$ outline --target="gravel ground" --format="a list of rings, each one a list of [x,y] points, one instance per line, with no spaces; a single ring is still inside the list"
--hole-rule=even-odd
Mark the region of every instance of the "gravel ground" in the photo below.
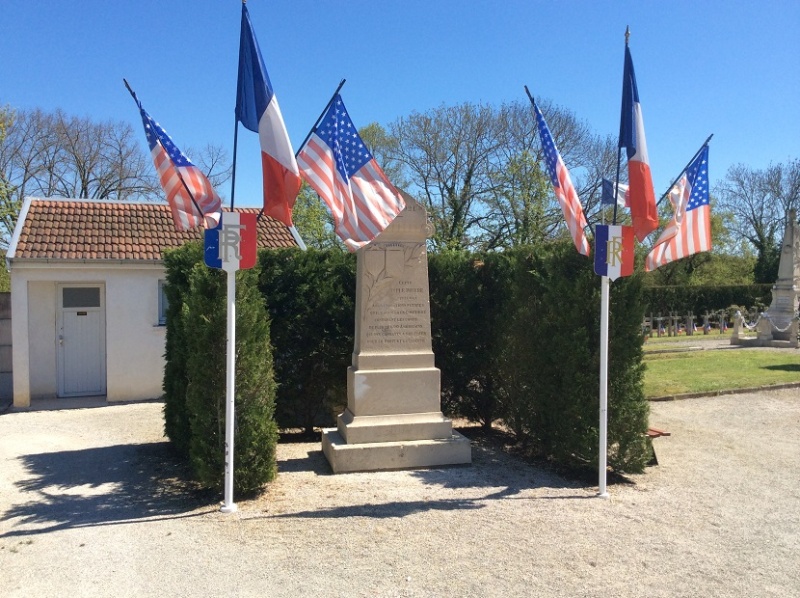
[[[790,389],[652,404],[651,424],[673,434],[654,441],[660,464],[624,483],[609,485],[610,499],[596,498],[596,489],[522,462],[483,443],[473,446],[474,465],[426,470],[332,475],[317,443],[283,443],[279,449],[279,477],[259,499],[238,501],[239,513],[220,514],[218,496],[188,490],[162,436],[161,403],[147,403],[54,411],[11,412],[0,415],[0,595],[6,597],[79,596],[462,597],[507,596],[800,596],[800,391]]]

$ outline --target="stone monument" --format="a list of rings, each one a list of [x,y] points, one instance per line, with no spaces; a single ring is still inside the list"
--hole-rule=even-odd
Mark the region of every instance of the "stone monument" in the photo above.
[[[794,341],[794,347],[797,341],[796,311],[798,304],[798,291],[800,291],[800,231],[797,222],[796,210],[790,210],[787,224],[782,244],[779,264],[778,279],[772,290],[773,299],[767,314],[772,325],[770,331],[763,330],[764,340]],[[759,326],[758,337],[762,338],[762,327]],[[765,338],[771,333],[771,339]]]
[[[322,449],[335,473],[411,468],[471,463],[471,448],[468,440],[452,429],[452,422],[441,413],[440,372],[435,366],[432,352],[426,243],[428,224],[425,209],[404,193],[406,207],[382,233],[357,253],[357,263],[354,352],[347,373],[348,408],[338,417],[338,427],[322,431]]]
[[[778,276],[778,280],[772,288],[772,301],[768,311],[761,315],[757,325],[757,338],[747,343],[734,334],[731,340],[731,344],[750,344],[758,346],[798,347],[798,322],[797,318],[798,298],[800,294],[800,228],[797,223],[796,210],[790,210],[781,248]]]

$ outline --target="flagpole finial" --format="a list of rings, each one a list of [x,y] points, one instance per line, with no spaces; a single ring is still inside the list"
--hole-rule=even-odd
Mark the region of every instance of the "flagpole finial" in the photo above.
[[[630,36],[630,31],[629,26],[626,26],[625,38],[625,42],[626,46],[628,45]]]

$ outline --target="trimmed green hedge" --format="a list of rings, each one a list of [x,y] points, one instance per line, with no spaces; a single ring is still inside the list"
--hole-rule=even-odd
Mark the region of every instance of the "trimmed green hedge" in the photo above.
[[[437,363],[442,369],[443,404],[450,415],[460,415],[487,425],[496,420],[506,423],[536,454],[566,465],[598,464],[599,420],[600,279],[594,274],[592,261],[579,255],[570,243],[474,256],[431,256],[431,304],[434,345]],[[616,281],[611,288],[610,329],[608,463],[619,471],[642,471],[648,457],[645,437],[649,410],[643,392],[641,276]]]
[[[443,410],[449,415],[464,417],[488,427],[497,422],[507,423],[534,453],[566,465],[598,464],[600,279],[592,272],[592,261],[576,253],[571,243],[549,246],[486,254],[445,253],[429,256],[433,348],[441,376]],[[272,439],[273,406],[268,397],[276,391],[278,424],[283,428],[312,429],[333,424],[346,402],[346,374],[353,348],[356,256],[337,251],[261,250],[257,267],[243,276],[240,299],[254,306],[252,314],[237,326],[238,361],[244,369],[237,379],[260,379],[265,398],[256,398],[256,386],[247,387],[254,393],[254,415],[237,419],[238,436],[248,438],[243,426],[254,426],[254,437]],[[168,312],[165,425],[168,435],[184,453],[187,448],[197,472],[218,472],[223,453],[219,448],[221,407],[219,387],[224,366],[217,361],[216,353],[224,357],[223,276],[202,266],[199,249],[190,247],[168,255]],[[611,291],[609,390],[609,465],[620,471],[640,471],[649,457],[645,439],[648,411],[642,388],[643,369],[640,327],[645,308],[640,275],[614,282]],[[277,392],[271,381],[273,348]],[[264,446],[269,460],[274,458],[269,440]],[[275,473],[270,474],[249,483],[257,485]],[[244,458],[257,460],[257,450]]]
[[[169,309],[167,315],[167,364],[165,368],[165,431],[180,452],[187,457],[198,480],[207,487],[222,488],[224,483],[227,330],[226,273],[206,267],[202,262],[202,250],[196,243],[166,254]],[[234,491],[246,493],[256,491],[275,478],[278,429],[274,420],[275,386],[270,339],[270,321],[261,295],[257,287],[257,273],[251,269],[236,273],[236,369],[234,461]]]
[[[163,386],[165,403],[164,404],[165,434],[172,442],[174,447],[184,458],[188,459],[191,434],[190,416],[186,404],[186,391],[188,383],[188,365],[189,351],[188,338],[191,332],[184,327],[187,320],[185,300],[190,293],[190,275],[195,264],[202,262],[204,249],[197,243],[190,243],[177,250],[164,252],[166,275],[165,293],[168,304],[166,313],[165,368]]]
[[[340,251],[330,251],[285,249],[259,252],[259,287],[266,301],[272,322],[271,337],[276,349],[274,355],[277,378],[280,383],[277,392],[277,420],[281,428],[301,428],[309,434],[316,427],[335,426],[335,416],[346,407],[346,369],[350,364],[354,343],[355,255]]]
[[[754,284],[748,285],[713,286],[663,286],[643,287],[643,300],[646,314],[665,315],[671,312],[676,312],[684,315],[690,312],[697,316],[701,316],[707,312],[711,313],[728,308],[733,305],[749,308],[755,308],[761,311],[770,305],[772,297],[771,292],[772,284]]]
[[[432,342],[436,366],[441,370],[442,408],[448,415],[464,417],[488,428],[501,417],[496,392],[502,387],[504,374],[499,367],[503,346],[503,335],[497,333],[503,329],[503,322],[512,299],[511,288],[514,260],[510,253],[473,254],[447,252],[428,256]]]

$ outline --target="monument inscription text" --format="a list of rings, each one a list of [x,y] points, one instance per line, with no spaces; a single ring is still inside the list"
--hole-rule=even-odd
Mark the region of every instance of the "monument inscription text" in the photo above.
[[[425,251],[424,243],[379,243],[365,250],[365,269],[364,292],[366,299],[363,306],[360,351],[365,352],[384,352],[429,351],[431,347],[430,336],[430,319],[427,282],[425,269],[419,267]]]

